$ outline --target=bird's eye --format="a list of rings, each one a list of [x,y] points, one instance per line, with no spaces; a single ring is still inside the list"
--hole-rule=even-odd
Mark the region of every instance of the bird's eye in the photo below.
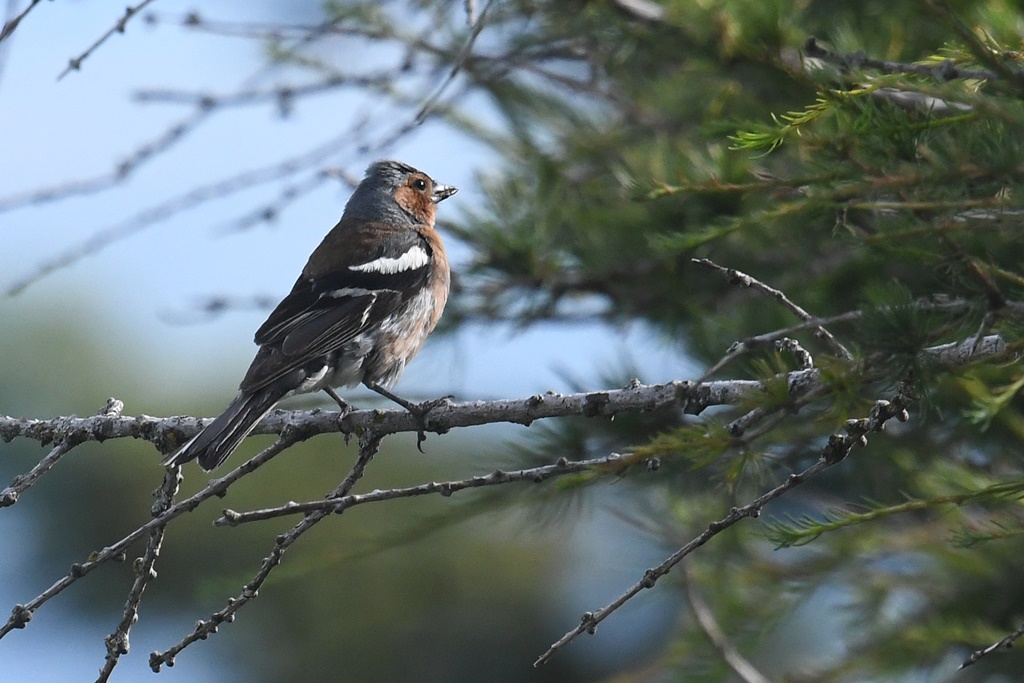
[[[412,181],[411,185],[415,190],[420,191],[427,191],[427,183],[424,179],[418,178]]]

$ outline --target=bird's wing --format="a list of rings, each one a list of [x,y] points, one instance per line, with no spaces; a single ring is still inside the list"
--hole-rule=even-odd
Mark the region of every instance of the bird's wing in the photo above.
[[[243,391],[255,390],[316,359],[337,350],[393,313],[428,283],[431,265],[429,247],[419,234],[412,230],[390,230],[375,224],[348,227],[341,223],[317,249],[289,294],[283,299],[256,333],[254,341],[262,347],[241,385]],[[338,246],[330,255],[325,247]],[[338,239],[337,232],[343,232],[344,243]]]

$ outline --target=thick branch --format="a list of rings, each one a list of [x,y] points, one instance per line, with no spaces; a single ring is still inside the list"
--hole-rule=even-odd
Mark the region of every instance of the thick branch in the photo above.
[[[731,404],[750,398],[763,389],[763,383],[751,380],[731,380],[701,383],[680,381],[654,385],[632,384],[622,389],[571,394],[546,393],[524,398],[456,403],[446,402],[433,408],[426,418],[426,430],[440,434],[453,428],[505,422],[528,425],[537,419],[580,415],[592,417],[611,417],[621,412],[644,411],[680,406],[688,413],[698,414],[709,406]],[[128,437],[145,439],[154,443],[163,451],[168,452],[195,434],[209,420],[191,417],[159,418],[140,414],[136,417],[63,417],[47,420],[0,416],[0,440],[9,441],[17,437],[33,439],[45,444],[71,438],[102,441],[107,439]],[[418,419],[407,411],[399,409],[352,410],[339,421],[339,412],[315,409],[311,411],[274,411],[255,428],[254,434],[279,433],[287,427],[301,427],[314,433],[340,432],[354,434],[370,430],[384,435],[402,432],[416,432],[421,428]]]
[[[807,390],[823,385],[818,369],[806,369],[767,380],[674,381],[650,386],[635,382],[621,389],[570,394],[549,392],[525,398],[466,402],[444,402],[432,408],[425,420],[426,431],[442,434],[453,428],[506,422],[526,425],[543,418],[578,416],[609,418],[624,412],[648,411],[678,407],[688,414],[698,415],[710,406],[735,405],[761,395],[783,376],[789,386],[799,386]],[[144,415],[133,417],[63,417],[45,420],[0,415],[0,440],[8,442],[17,437],[33,439],[46,444],[72,438],[82,441],[129,437],[150,440],[163,452],[168,452],[198,432],[208,419],[189,417],[160,418]],[[369,430],[382,435],[404,432],[418,432],[422,427],[417,417],[404,410],[355,410],[339,419],[339,412],[316,409],[310,411],[273,411],[254,429],[253,434],[277,434],[288,428],[295,428],[309,434],[334,433],[360,434]],[[924,350],[937,362],[948,367],[959,366],[974,360],[997,357],[1006,352],[1006,342],[998,335],[990,335],[977,340],[973,336],[963,341],[940,345]]]

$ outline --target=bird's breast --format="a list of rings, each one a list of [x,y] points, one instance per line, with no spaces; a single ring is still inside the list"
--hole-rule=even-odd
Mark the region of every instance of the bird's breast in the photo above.
[[[434,328],[445,301],[438,301],[432,288],[427,286],[407,301],[405,305],[380,322],[376,337],[375,352],[371,361],[366,368],[366,379],[388,386],[398,381],[406,365],[421,349],[427,337]]]

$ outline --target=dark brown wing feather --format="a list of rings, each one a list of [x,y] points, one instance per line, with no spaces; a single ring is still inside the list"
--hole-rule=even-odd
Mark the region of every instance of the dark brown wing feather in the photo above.
[[[348,224],[342,222],[332,230],[313,254],[291,291],[279,304],[256,333],[255,340],[261,347],[240,386],[243,392],[255,391],[338,350],[361,334],[377,325],[427,284],[431,274],[430,264],[394,273],[354,270],[350,268],[384,257],[397,257],[418,246],[430,252],[430,246],[415,230],[390,228],[382,224]]]

